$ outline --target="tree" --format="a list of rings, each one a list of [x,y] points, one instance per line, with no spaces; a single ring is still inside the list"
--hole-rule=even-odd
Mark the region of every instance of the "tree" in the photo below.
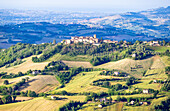
[[[22,78],[22,82],[25,83],[26,79]]]
[[[9,83],[8,79],[7,81],[6,79],[4,82],[5,85],[8,85]]]
[[[116,100],[119,101],[121,101],[121,97],[119,96],[117,96]]]
[[[156,97],[159,92],[158,90],[155,92],[154,93],[153,98],[157,98]]]
[[[15,102],[17,96],[15,95],[13,95],[13,101]]]
[[[26,77],[26,81],[28,82],[29,78],[30,77]]]
[[[110,105],[112,102],[112,98],[110,96],[109,101]]]
[[[9,95],[5,95],[2,99],[2,101],[5,105],[7,103],[11,103],[12,101],[12,97]]]

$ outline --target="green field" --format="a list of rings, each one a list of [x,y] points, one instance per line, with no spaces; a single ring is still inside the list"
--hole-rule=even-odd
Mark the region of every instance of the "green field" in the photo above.
[[[97,80],[101,78],[107,78],[104,76],[99,76],[100,71],[96,71],[92,72],[82,72],[86,75],[82,75],[82,73],[78,74],[77,76],[73,77],[71,81],[68,84],[67,83],[65,87],[57,90],[58,91],[66,90],[66,91],[74,93],[87,92],[91,91],[93,92],[108,91],[108,89],[107,88],[97,87],[99,86],[95,86],[89,85],[95,80]]]
[[[164,46],[148,46],[148,48],[155,51],[156,52],[165,52],[166,50],[170,50],[170,47]]]
[[[56,54],[47,60],[48,61],[55,61],[59,60],[72,61],[91,61],[89,60],[93,57],[86,55],[78,55],[73,57],[68,55],[62,55],[59,53]]]

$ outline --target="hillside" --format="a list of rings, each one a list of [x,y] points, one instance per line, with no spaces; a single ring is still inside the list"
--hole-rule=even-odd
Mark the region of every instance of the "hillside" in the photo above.
[[[24,73],[31,69],[32,70],[43,70],[44,68],[49,62],[37,63],[32,62],[32,57],[35,57],[33,56],[29,57],[28,57],[22,60],[25,61],[25,62],[19,65],[7,68],[5,66],[1,68],[0,67],[0,72],[2,72],[15,73],[22,72]]]
[[[43,97],[32,99],[34,100],[30,100],[28,101],[15,103],[3,105],[0,106],[0,111],[26,111],[30,110],[31,111],[35,110],[38,111],[51,111],[58,110],[59,107],[67,103],[72,100],[77,101],[84,101],[85,97],[86,96],[61,96],[66,99],[58,100],[50,100],[42,98]]]

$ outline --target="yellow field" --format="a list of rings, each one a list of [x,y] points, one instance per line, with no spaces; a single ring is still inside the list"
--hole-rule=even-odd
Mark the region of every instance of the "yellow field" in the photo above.
[[[161,58],[158,56],[154,56],[153,59],[153,63],[151,67],[151,69],[161,69],[165,68],[165,65]]]
[[[0,105],[0,111],[54,111],[58,110],[58,108],[62,106],[72,100],[75,101],[83,101],[85,100],[85,96],[64,96],[62,97],[67,99],[59,100],[48,100],[41,97],[33,99],[34,100],[31,100],[23,102],[14,103],[2,105]]]
[[[30,90],[37,92],[37,93],[50,91],[51,90],[55,88],[59,85],[59,83],[55,77],[50,75],[37,75],[39,76],[30,77],[29,81],[21,87],[20,86],[19,91],[23,91]]]
[[[89,63],[91,62],[87,62],[73,61],[64,61],[63,59],[62,63],[63,62],[70,67],[81,67],[81,66],[85,68],[89,68],[94,67]]]
[[[82,72],[86,75],[82,75],[82,73],[78,74],[77,76],[73,77],[71,81],[67,84],[66,85],[65,87],[57,90],[58,91],[65,90],[69,92],[76,93],[83,92],[87,92],[91,91],[93,92],[108,91],[108,89],[106,88],[95,86],[89,85],[95,80],[97,80],[101,78],[109,78],[105,76],[99,76],[100,71],[95,71],[93,72]]]
[[[32,57],[35,57],[33,56],[29,57],[22,60],[27,60],[25,62],[19,65],[7,68],[4,67],[0,68],[0,72],[2,72],[15,73],[15,74],[19,72],[23,72],[24,73],[31,69],[32,70],[40,70],[44,69],[44,67],[50,62],[36,63],[32,62]]]

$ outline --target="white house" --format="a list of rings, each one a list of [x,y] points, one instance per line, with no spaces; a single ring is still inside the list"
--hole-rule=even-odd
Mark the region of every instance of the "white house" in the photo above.
[[[33,71],[32,74],[38,74],[40,72],[38,71]]]
[[[153,80],[154,83],[157,83],[157,80]]]
[[[115,75],[119,75],[121,73],[117,72],[114,72]]]
[[[51,99],[56,99],[56,96],[51,96]]]
[[[102,105],[100,104],[97,106],[100,108],[102,108]]]
[[[143,93],[146,94],[150,93],[149,92],[149,90],[147,89],[143,89]]]
[[[133,105],[135,101],[134,102],[133,100],[129,103]]]
[[[132,54],[132,57],[135,58],[136,56],[136,54]]]

